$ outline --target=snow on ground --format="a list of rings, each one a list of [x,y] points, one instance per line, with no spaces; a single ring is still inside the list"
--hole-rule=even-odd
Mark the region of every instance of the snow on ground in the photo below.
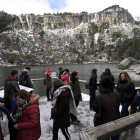
[[[71,140],[79,140],[79,134],[80,130],[84,131],[94,127],[93,120],[93,116],[95,112],[89,110],[89,96],[84,94],[82,94],[82,97],[83,101],[81,101],[78,107],[78,115],[77,117],[80,121],[81,122],[79,126],[71,125],[68,129],[69,132],[71,136]],[[50,115],[51,109],[51,102],[48,102],[46,97],[41,97],[39,101],[40,105],[39,104],[40,111],[41,129],[42,133],[40,138],[38,139],[41,140],[52,140],[52,132],[53,122],[54,121],[50,120],[51,113]],[[65,138],[61,132],[59,129],[58,140],[65,140]],[[4,140],[9,140],[9,135],[5,137]]]

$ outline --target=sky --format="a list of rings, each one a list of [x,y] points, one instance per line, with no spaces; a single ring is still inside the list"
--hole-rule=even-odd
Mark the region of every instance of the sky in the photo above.
[[[14,14],[18,15],[23,14],[29,14],[31,13],[43,15],[45,13],[53,13],[68,12],[79,13],[83,11],[90,12],[88,13],[93,13],[101,11],[110,6],[114,5],[118,5],[123,8],[128,10],[134,17],[140,17],[140,0],[100,0],[0,0],[0,11],[2,11],[2,10],[10,14]]]

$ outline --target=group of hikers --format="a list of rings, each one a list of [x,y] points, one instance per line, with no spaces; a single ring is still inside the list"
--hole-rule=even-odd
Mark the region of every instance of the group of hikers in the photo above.
[[[0,110],[6,114],[9,121],[8,125],[10,136],[10,140],[36,140],[40,138],[41,134],[40,115],[39,106],[39,96],[28,92],[19,88],[19,85],[22,85],[33,88],[33,83],[29,75],[30,67],[26,67],[19,75],[19,70],[11,70],[11,76],[6,79],[4,87],[4,98],[0,98]],[[136,107],[133,103],[134,98],[136,94],[135,86],[127,72],[122,71],[119,75],[119,80],[116,89],[116,93],[114,90],[115,85],[114,81],[114,77],[111,73],[110,69],[107,67],[100,77],[99,83],[97,83],[98,74],[98,70],[94,68],[91,72],[89,82],[89,94],[90,98],[89,105],[89,110],[93,110],[98,113],[101,109],[101,124],[107,123],[115,120],[129,115],[128,107],[131,106],[131,113],[136,113]],[[50,117],[53,121],[53,131],[52,129],[53,136],[52,140],[58,140],[58,132],[60,128],[66,140],[70,140],[71,139],[70,135],[68,131],[68,127],[72,124],[79,125],[80,121],[77,117],[77,108],[81,99],[82,99],[81,90],[79,82],[78,71],[69,72],[69,69],[65,69],[63,70],[60,66],[59,71],[58,79],[52,80],[51,69],[47,67],[47,71],[45,73],[45,78],[44,83],[46,86],[46,91],[47,101],[52,101],[51,115]],[[120,136],[119,134],[108,139],[115,140],[119,140]],[[0,128],[1,140],[3,140],[2,135],[1,126]],[[120,104],[122,106],[121,113],[119,110]],[[23,72],[26,76],[26,78],[22,76]],[[99,89],[97,94],[97,88]],[[50,90],[53,89],[53,91]]]

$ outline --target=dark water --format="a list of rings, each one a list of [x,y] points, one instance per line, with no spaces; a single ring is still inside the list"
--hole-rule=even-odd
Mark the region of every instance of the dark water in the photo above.
[[[115,78],[115,83],[117,83],[119,74],[122,70],[120,70],[116,68],[117,64],[110,64],[104,63],[106,64],[78,64],[74,65],[70,64],[66,65],[53,65],[35,66],[31,66],[30,65],[31,69],[30,73],[31,79],[44,78],[44,74],[48,67],[53,71],[51,72],[56,72],[57,74],[59,73],[58,69],[60,66],[64,68],[67,68],[71,71],[69,72],[76,71],[77,71],[79,75],[79,79],[82,80],[86,80],[88,79],[93,68],[96,68],[98,71],[98,82],[100,76],[105,69],[106,68],[110,68],[111,71]],[[10,76],[10,73],[12,69],[16,69],[20,70],[20,71],[24,69],[24,66],[19,66],[21,67],[0,67],[0,87],[4,86],[4,82],[7,77]],[[43,82],[44,81],[34,81],[34,89],[35,89],[33,93],[37,94],[41,94],[39,95],[43,96],[45,95],[45,86]],[[129,72],[130,77],[131,77],[134,82],[136,86],[140,86],[140,75],[136,75],[135,73],[131,72]],[[84,83],[81,83],[81,89],[83,93],[87,93],[88,95],[88,89],[87,91],[84,87]]]

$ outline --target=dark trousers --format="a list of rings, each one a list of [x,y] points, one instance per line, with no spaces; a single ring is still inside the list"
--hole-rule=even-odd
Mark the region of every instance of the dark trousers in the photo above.
[[[68,132],[68,128],[67,127],[65,128],[60,128],[62,132],[65,137],[66,140],[70,140],[71,138],[69,133]],[[53,126],[53,140],[58,140],[58,134],[59,128],[54,128]]]
[[[10,140],[17,140],[17,129],[14,128],[14,123],[13,123],[9,121],[8,124],[10,136]]]
[[[119,140],[120,136],[121,135],[117,135],[113,137],[111,137],[111,139],[112,140]],[[108,139],[105,140],[110,140],[110,138]]]
[[[95,99],[95,91],[97,90],[93,90],[91,94],[90,95],[90,100],[89,105],[90,103],[90,108],[91,110]]]
[[[78,120],[77,119],[77,117],[71,113],[70,112],[70,117],[72,121]],[[78,107],[79,103],[79,100],[75,100],[76,107]]]
[[[122,106],[121,113],[121,117],[125,117],[129,115],[128,108],[130,105],[129,103],[123,103]]]
[[[50,98],[51,90],[52,89],[46,89],[46,94],[48,100]]]

